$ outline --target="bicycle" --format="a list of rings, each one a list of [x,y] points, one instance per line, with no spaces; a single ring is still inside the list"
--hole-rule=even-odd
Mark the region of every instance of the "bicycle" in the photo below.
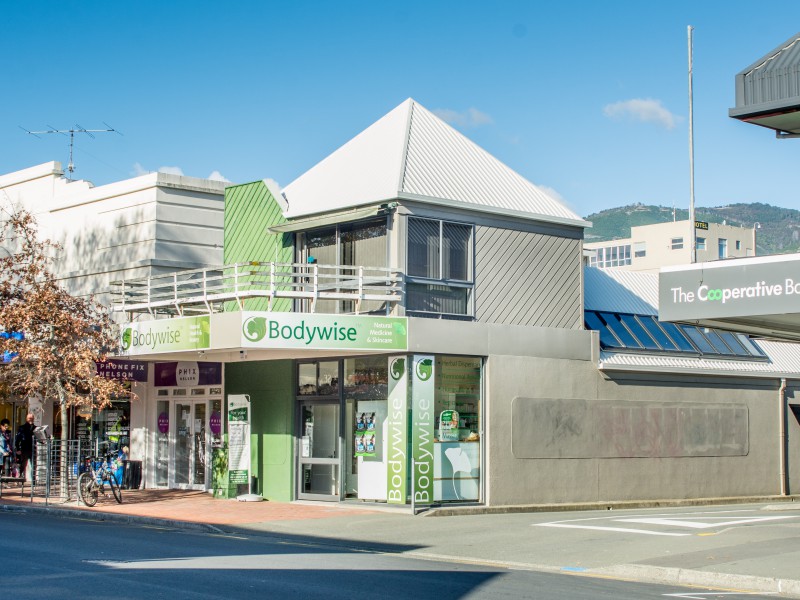
[[[91,507],[95,506],[101,491],[107,498],[106,485],[107,483],[117,503],[122,503],[121,488],[111,468],[110,462],[113,455],[108,455],[102,460],[98,457],[86,457],[85,462],[85,470],[80,474],[77,484],[79,500],[85,505]]]

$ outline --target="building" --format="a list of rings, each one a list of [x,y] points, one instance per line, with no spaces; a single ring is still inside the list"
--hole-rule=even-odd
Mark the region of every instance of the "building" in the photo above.
[[[227,188],[225,194],[224,265],[191,277],[171,276],[169,290],[158,279],[129,281],[113,307],[128,317],[121,330],[122,357],[174,365],[168,376],[154,378],[146,407],[147,455],[145,467],[148,486],[203,488],[227,497],[251,490],[273,500],[311,499],[406,503],[477,502],[492,505],[717,497],[791,493],[800,482],[800,461],[786,460],[800,451],[800,424],[779,416],[800,387],[800,357],[794,344],[754,341],[744,335],[659,323],[657,278],[651,274],[583,268],[584,220],[409,99],[280,191],[262,181]],[[224,365],[220,395],[209,396],[206,360]]]
[[[37,217],[39,237],[60,243],[63,249],[58,258],[56,276],[72,295],[95,295],[100,302],[110,306],[111,300],[107,293],[113,281],[129,278],[142,278],[218,265],[222,262],[224,183],[163,173],[153,173],[97,187],[88,181],[67,179],[58,161],[44,164],[0,176],[0,196],[12,206],[24,207]],[[145,420],[154,368],[144,362],[117,361],[97,367],[106,376],[130,380],[132,392],[142,401],[119,400],[106,410],[99,412],[70,410],[70,436],[82,439],[87,446],[114,438],[120,447],[127,440],[131,459],[143,460],[145,455]],[[14,431],[24,420],[28,409],[35,413],[37,423],[50,425],[56,436],[60,435],[61,418],[56,416],[58,408],[51,400],[42,401],[3,397],[0,401],[0,417],[10,418]]]
[[[649,225],[631,227],[631,238],[589,243],[583,245],[589,253],[588,260],[589,266],[604,268],[616,267],[637,271],[657,272],[660,267],[692,263],[690,221],[673,221]],[[756,230],[710,222],[699,222],[696,234],[697,262],[703,262],[755,255]]]

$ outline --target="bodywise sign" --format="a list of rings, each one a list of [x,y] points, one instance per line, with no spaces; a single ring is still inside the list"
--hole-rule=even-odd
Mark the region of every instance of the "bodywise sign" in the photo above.
[[[678,321],[792,313],[797,312],[800,305],[800,260],[743,265],[722,265],[709,268],[697,268],[685,270],[661,271],[659,279],[659,319],[663,321]]]

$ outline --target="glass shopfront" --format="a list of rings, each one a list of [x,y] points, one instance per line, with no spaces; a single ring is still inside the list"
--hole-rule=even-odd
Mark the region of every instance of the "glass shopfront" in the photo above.
[[[204,490],[210,487],[212,449],[222,446],[222,408],[221,363],[155,363],[155,382],[168,385],[155,390],[156,398],[153,418],[153,461],[154,465],[153,482],[154,487]]]
[[[298,363],[296,393],[299,429],[297,433],[297,498],[331,500],[352,499],[404,504],[410,502],[413,495],[418,504],[449,502],[475,502],[481,500],[482,359],[473,357],[412,355],[388,357],[384,355]]]

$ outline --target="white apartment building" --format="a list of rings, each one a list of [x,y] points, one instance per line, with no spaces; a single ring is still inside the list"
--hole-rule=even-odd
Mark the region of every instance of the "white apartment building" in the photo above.
[[[630,238],[583,244],[585,245],[587,265],[600,268],[621,268],[634,271],[657,272],[661,267],[691,263],[691,234],[690,221],[686,220],[632,227]],[[756,234],[754,229],[732,226],[723,224],[697,222],[701,226],[696,229],[697,262],[703,262],[751,256],[755,255]]]

